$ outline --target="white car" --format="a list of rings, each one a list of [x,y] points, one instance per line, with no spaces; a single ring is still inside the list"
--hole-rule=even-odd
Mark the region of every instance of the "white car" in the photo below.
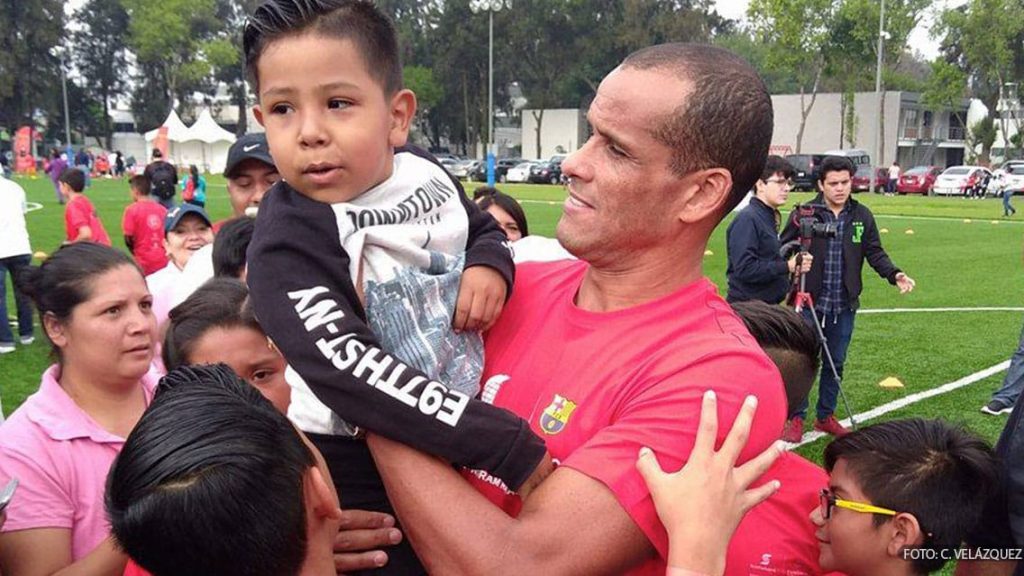
[[[506,182],[515,183],[523,183],[528,182],[530,172],[533,162],[523,162],[508,170],[506,177]]]
[[[946,169],[936,178],[933,188],[934,195],[967,195],[972,188],[984,184],[986,180],[991,174],[988,169],[978,166],[955,166]]]

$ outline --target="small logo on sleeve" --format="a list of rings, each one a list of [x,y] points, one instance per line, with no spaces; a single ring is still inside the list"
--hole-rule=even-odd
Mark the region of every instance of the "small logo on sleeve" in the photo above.
[[[552,403],[542,412],[539,423],[541,428],[544,433],[553,435],[562,431],[568,422],[570,417],[577,407],[577,404],[560,395],[555,394]]]

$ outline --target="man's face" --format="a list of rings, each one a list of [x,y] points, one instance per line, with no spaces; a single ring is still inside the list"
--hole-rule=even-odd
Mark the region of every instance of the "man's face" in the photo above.
[[[851,173],[845,170],[840,171],[833,171],[827,172],[819,183],[819,186],[829,207],[834,209],[842,207],[846,203],[850,196],[851,186]]]
[[[371,74],[360,51],[352,41],[310,34],[275,39],[264,51],[259,62],[260,91],[256,117],[265,128],[271,153],[285,180],[299,192],[318,201],[332,203],[349,201],[386,180],[393,170],[393,148],[405,144],[407,133],[396,126],[391,97]]]
[[[618,68],[602,81],[588,114],[593,134],[583,146],[563,161],[563,173],[569,177],[568,194],[557,229],[558,240],[575,256],[593,263],[601,259],[613,261],[662,243],[679,223],[675,204],[684,179],[671,170],[672,150],[654,137],[654,132],[678,107],[685,105],[692,90],[692,84],[658,71]]]
[[[819,542],[819,564],[825,572],[837,571],[853,576],[867,576],[880,573],[878,566],[888,558],[889,531],[886,523],[878,527],[874,525],[874,515],[833,506],[830,519],[824,519],[824,511],[819,507],[812,511],[809,517],[817,528],[815,535]],[[830,475],[829,487],[838,498],[863,503],[872,502],[861,490],[859,484],[851,473],[845,459],[838,459]]]
[[[257,208],[266,191],[281,178],[275,167],[256,159],[247,159],[237,166],[234,171],[234,176],[228,180],[228,191],[234,217],[246,215],[246,208]]]
[[[766,180],[758,180],[755,185],[757,197],[768,206],[777,209],[785,204],[788,200],[788,195],[793,183],[782,173],[779,172],[774,174]]]

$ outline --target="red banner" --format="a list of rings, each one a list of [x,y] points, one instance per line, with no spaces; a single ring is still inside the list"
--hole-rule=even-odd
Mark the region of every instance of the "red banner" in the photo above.
[[[25,126],[20,128],[16,131],[13,146],[15,171],[19,173],[34,173],[36,168],[35,159],[32,153],[32,144],[37,135],[31,126]]]

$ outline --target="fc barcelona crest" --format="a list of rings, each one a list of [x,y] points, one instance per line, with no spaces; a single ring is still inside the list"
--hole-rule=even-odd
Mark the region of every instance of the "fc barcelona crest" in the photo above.
[[[550,405],[544,410],[540,418],[540,427],[544,433],[553,435],[562,431],[574,411],[577,407],[577,404],[555,393],[554,398]]]

